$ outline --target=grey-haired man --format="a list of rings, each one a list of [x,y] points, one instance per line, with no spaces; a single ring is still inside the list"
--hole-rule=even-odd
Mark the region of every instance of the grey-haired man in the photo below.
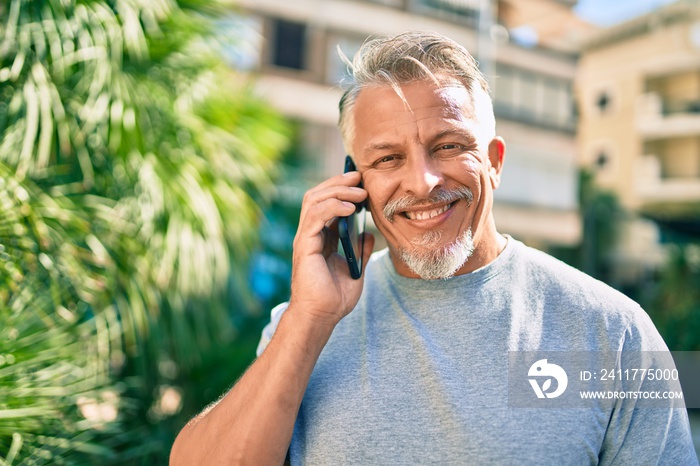
[[[275,309],[260,344],[258,358],[228,394],[183,428],[173,448],[171,464],[281,464],[289,451],[292,464],[571,464],[697,464],[684,408],[636,409],[634,403],[616,403],[607,408],[523,409],[508,405],[508,353],[522,351],[666,351],[666,347],[645,313],[634,303],[608,287],[497,231],[492,213],[493,191],[499,186],[506,143],[496,135],[494,115],[487,84],[466,49],[435,33],[407,33],[366,43],[353,61],[354,83],[341,102],[340,130],[358,171],[328,179],[306,193],[294,246],[291,299]],[[336,217],[349,215],[364,200],[389,248],[372,255],[362,280],[351,280],[344,258],[335,252],[337,239],[328,227]],[[371,254],[375,239],[366,237],[364,256]]]

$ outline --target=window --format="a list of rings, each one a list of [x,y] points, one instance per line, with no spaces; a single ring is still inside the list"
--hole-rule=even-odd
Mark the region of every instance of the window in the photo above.
[[[606,112],[609,107],[611,103],[611,98],[607,91],[601,91],[598,95],[596,102],[596,106],[601,114]]]
[[[494,107],[497,117],[504,117],[560,129],[572,131],[575,117],[572,104],[573,100],[570,81],[562,78],[545,75],[507,65],[497,64],[497,76],[494,87]]]
[[[276,66],[300,70],[306,69],[306,24],[277,19],[273,21],[271,63]]]
[[[596,180],[604,185],[609,185],[618,176],[619,170],[619,159],[615,143],[609,139],[600,139],[591,142],[586,148],[584,152],[585,160],[585,165],[592,170],[595,175]]]
[[[598,153],[598,154],[594,163],[597,169],[601,169],[605,168],[608,163],[609,163],[610,159],[609,155],[603,150]]]
[[[620,99],[618,98],[617,87],[614,83],[608,82],[606,83],[602,83],[592,88],[584,99],[591,114],[596,116],[609,115],[615,112],[620,107]]]
[[[494,84],[495,100],[497,104],[505,103],[512,106],[516,105],[516,89],[515,87],[517,78],[509,68],[501,69],[500,68]]]
[[[437,17],[455,20],[461,24],[472,25],[476,25],[479,18],[480,4],[480,0],[410,0],[408,4],[410,10],[420,13],[424,13]]]
[[[521,88],[520,103],[520,110],[525,113],[533,116],[538,114],[538,84],[534,76],[528,73],[522,73],[520,77]]]
[[[543,114],[543,118],[552,123],[566,125],[570,119],[571,109],[568,90],[565,83],[554,80],[545,80],[542,82],[543,88],[543,103],[542,108]]]
[[[347,65],[341,58],[338,52],[338,48],[351,61],[355,54],[359,49],[364,41],[364,37],[353,37],[337,34],[330,34],[327,44],[327,56],[326,81],[331,84],[335,85],[348,83],[350,76]]]
[[[371,3],[374,3],[400,9],[403,7],[403,0],[367,0]]]

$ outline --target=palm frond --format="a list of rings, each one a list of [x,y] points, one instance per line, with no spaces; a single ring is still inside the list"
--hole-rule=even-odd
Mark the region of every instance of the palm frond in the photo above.
[[[0,165],[0,267],[8,272],[0,288],[0,435],[0,451],[8,452],[3,461],[10,465],[16,458],[42,464],[73,455],[70,444],[75,437],[89,436],[94,427],[78,410],[78,399],[91,399],[108,385],[110,349],[115,343],[110,337],[104,315],[92,316],[91,309],[102,304],[105,297],[101,274],[103,261],[82,246],[70,241],[84,237],[89,227],[79,216],[70,216],[71,206],[66,199],[51,199],[26,180],[21,182],[6,166]],[[53,444],[49,456],[44,447],[33,440],[40,437]]]
[[[259,201],[265,199],[275,173],[275,159],[287,140],[287,126],[243,85],[231,86],[231,72],[222,63],[218,47],[232,42],[219,36],[211,15],[221,11],[219,3],[200,0],[87,0],[11,1],[0,6],[0,263],[0,328],[15,332],[0,343],[0,354],[15,354],[12,364],[0,360],[0,394],[13,393],[0,408],[0,448],[6,463],[79,462],[90,456],[125,459],[161,454],[174,426],[162,437],[146,434],[167,411],[158,410],[165,394],[183,393],[175,384],[179,374],[194,370],[218,344],[231,345],[236,337],[236,314],[243,314],[250,300],[240,282],[260,215]]]

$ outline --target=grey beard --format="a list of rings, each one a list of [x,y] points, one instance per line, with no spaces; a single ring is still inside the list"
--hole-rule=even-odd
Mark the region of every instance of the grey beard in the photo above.
[[[447,279],[453,276],[467,261],[474,251],[474,246],[471,227],[459,237],[455,242],[436,249],[430,249],[430,245],[435,244],[442,236],[440,231],[430,231],[413,240],[412,243],[414,247],[410,249],[403,247],[399,248],[398,252],[401,260],[410,270],[425,280]]]

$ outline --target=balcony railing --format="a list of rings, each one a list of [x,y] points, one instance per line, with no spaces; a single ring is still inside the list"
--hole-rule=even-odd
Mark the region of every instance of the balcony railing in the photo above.
[[[479,18],[479,13],[482,6],[483,0],[364,0],[373,3],[379,4],[390,7],[423,15],[431,16],[469,26],[474,27],[477,25]],[[490,1],[495,4],[495,0]]]
[[[683,203],[700,201],[700,176],[692,177],[671,177],[663,176],[660,158],[656,155],[651,154],[642,156],[636,161],[635,168],[635,186],[637,194],[642,203]]]
[[[649,93],[641,95],[637,102],[637,128],[640,134],[647,140],[689,136],[700,136],[700,99],[664,99],[659,93]]]
[[[576,128],[576,119],[573,113],[568,115],[557,115],[545,114],[542,112],[536,113],[528,109],[517,107],[507,102],[494,101],[494,111],[497,119],[503,118],[541,127],[547,129],[557,130],[569,133],[574,133]]]
[[[412,0],[409,4],[412,9],[420,11],[429,10],[433,10],[437,12],[443,12],[452,15],[465,18],[474,21],[478,19],[480,4],[480,0]]]
[[[684,99],[682,100],[678,99],[674,100],[670,99],[662,99],[662,111],[664,115],[685,114],[700,114],[700,99]]]

